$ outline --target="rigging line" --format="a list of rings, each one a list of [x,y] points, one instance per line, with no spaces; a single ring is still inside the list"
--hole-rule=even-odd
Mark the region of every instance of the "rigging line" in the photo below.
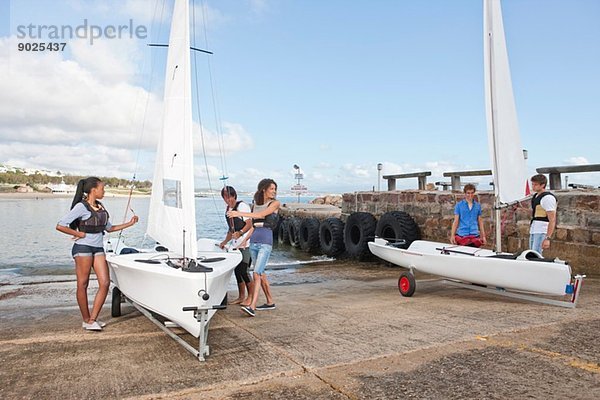
[[[212,102],[213,103],[214,117],[217,136],[217,141],[219,148],[222,176],[220,179],[223,183],[223,188],[227,187],[228,171],[225,153],[225,143],[220,114],[219,107],[218,97],[215,89],[216,85],[212,70],[212,66],[210,57],[207,58],[207,63]],[[207,28],[208,23],[206,16],[208,13],[207,5],[206,1],[202,0],[202,24],[205,43],[206,48],[210,48],[208,39]],[[217,204],[216,194],[211,195],[217,213],[219,212]],[[231,223],[233,227],[233,218],[231,218]]]
[[[146,120],[148,113],[148,109],[150,98],[150,94],[153,86],[154,74],[156,60],[152,60],[151,53],[150,55],[150,66],[148,87],[145,106],[144,109],[144,116],[142,120],[142,124],[140,128],[140,132],[138,138],[136,161],[134,173],[134,181],[139,167],[139,161],[141,152],[142,142],[146,128]],[[160,22],[163,20],[165,8],[165,1],[163,0],[162,5],[160,12],[160,16],[157,30],[158,30],[158,36],[160,36],[162,29],[162,25]],[[158,6],[159,0],[156,0],[153,15],[153,23],[157,20],[156,17]],[[152,26],[151,31],[155,30]],[[144,59],[144,65],[145,63],[145,57]]]
[[[195,80],[194,89],[196,96],[196,106],[198,115],[199,123],[200,135],[202,146],[202,150],[207,179],[210,193],[213,191],[207,157],[203,125],[202,120],[202,116],[200,108],[200,103],[198,71],[197,52],[194,52],[194,63],[193,67]],[[192,38],[195,46],[196,36],[196,22],[195,9],[194,2],[192,2]],[[215,198],[211,196],[213,200],[213,204],[217,213],[219,210]]]
[[[219,148],[221,161],[221,165],[223,176],[228,176],[225,152],[225,144],[219,109],[218,98],[215,88],[216,84],[213,82],[217,79],[213,78],[212,66],[210,58],[207,58],[207,62],[209,77],[209,82],[211,87],[211,91],[213,106],[216,130],[217,131]],[[207,48],[209,48],[207,29],[207,22],[206,18],[207,12],[207,5],[205,0],[203,0],[202,3],[203,11],[202,15],[204,39]]]
[[[141,152],[141,145],[145,129],[145,125],[149,102],[153,81],[154,63],[150,59],[149,83],[144,110],[144,116],[142,120],[142,123],[138,137],[137,149],[133,175],[126,208],[124,213],[123,222],[126,221],[128,212],[131,208],[132,193],[135,185],[136,177],[140,162],[139,163]],[[153,25],[157,19],[156,18],[159,0],[155,0],[152,22]],[[134,112],[132,113],[131,126],[133,126],[137,108],[137,102],[140,96],[136,96],[136,103],[134,107]],[[163,1],[158,21],[162,21],[165,7],[165,1]],[[115,250],[119,245],[123,234],[123,230],[121,230],[118,235]],[[146,66],[146,56],[143,59],[142,71],[144,71]],[[158,23],[158,33],[160,34],[162,25]],[[153,27],[151,25],[151,31],[154,31]]]

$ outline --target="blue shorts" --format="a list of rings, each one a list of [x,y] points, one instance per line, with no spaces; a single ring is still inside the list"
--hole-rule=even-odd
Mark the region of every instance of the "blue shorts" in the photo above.
[[[254,273],[261,275],[264,273],[268,260],[272,251],[272,245],[260,243],[250,243],[250,250],[251,258],[254,263]]]
[[[86,257],[103,256],[105,255],[104,248],[78,244],[74,244],[72,250],[72,254],[73,258],[78,257]]]

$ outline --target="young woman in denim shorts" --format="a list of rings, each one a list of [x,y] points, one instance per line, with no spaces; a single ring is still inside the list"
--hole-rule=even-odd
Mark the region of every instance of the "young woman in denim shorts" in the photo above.
[[[78,182],[76,193],[71,206],[71,210],[58,222],[56,229],[61,232],[70,235],[75,242],[72,249],[72,255],[75,261],[77,282],[77,300],[83,320],[82,327],[87,330],[100,331],[105,324],[97,319],[108,293],[110,282],[110,278],[103,245],[103,238],[104,232],[113,232],[127,228],[135,224],[139,218],[134,215],[128,223],[114,226],[110,224],[108,212],[98,200],[104,198],[104,184],[99,178],[89,177]],[[87,290],[92,267],[96,275],[99,286],[91,312],[88,305]]]
[[[250,239],[250,248],[251,258],[254,263],[254,270],[253,274],[254,282],[252,301],[249,305],[242,307],[242,311],[254,318],[256,310],[274,310],[275,306],[267,277],[265,273],[265,268],[272,250],[273,238],[273,229],[277,226],[278,218],[278,211],[280,207],[280,202],[275,199],[277,191],[277,184],[271,179],[264,179],[259,182],[257,190],[254,196],[253,208],[251,213],[236,211],[228,211],[227,216],[231,218],[240,217],[246,217],[253,218],[254,231]],[[262,287],[267,302],[261,306],[257,306],[260,287]]]

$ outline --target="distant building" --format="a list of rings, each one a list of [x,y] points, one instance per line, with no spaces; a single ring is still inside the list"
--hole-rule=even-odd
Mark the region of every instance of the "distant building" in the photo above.
[[[21,185],[21,186],[16,187],[16,191],[19,193],[29,193],[34,192],[33,188],[25,185]]]
[[[48,184],[47,186],[52,192],[53,193],[75,193],[76,189],[76,185],[69,185],[65,184],[64,180],[59,184]]]

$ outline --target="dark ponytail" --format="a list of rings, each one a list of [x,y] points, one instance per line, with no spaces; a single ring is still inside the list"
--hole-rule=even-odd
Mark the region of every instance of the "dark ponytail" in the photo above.
[[[83,199],[84,191],[85,179],[82,179],[78,182],[74,198],[71,205],[71,209],[73,209],[75,205],[82,201]]]

